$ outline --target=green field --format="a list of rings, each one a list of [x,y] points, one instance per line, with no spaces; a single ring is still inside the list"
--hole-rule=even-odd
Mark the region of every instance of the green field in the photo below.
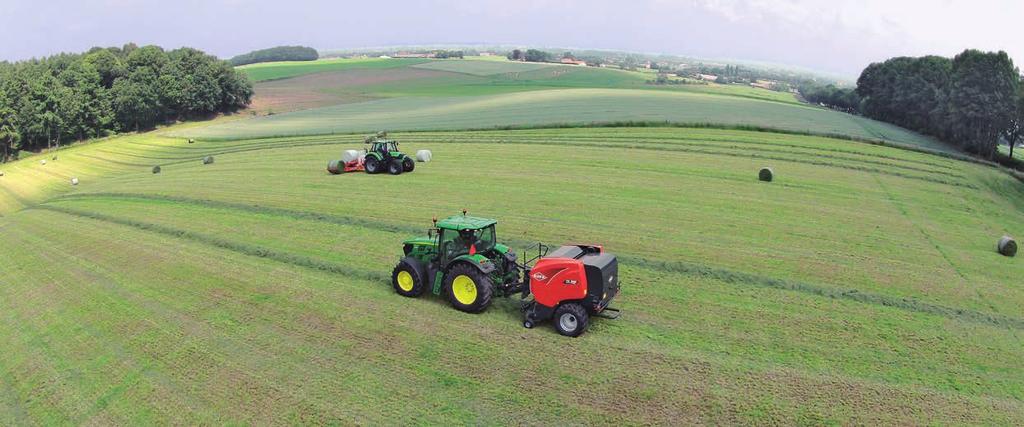
[[[433,61],[420,64],[414,65],[415,68],[419,68],[468,74],[479,76],[486,76],[500,74],[526,72],[555,66],[542,63],[535,63],[470,59],[468,60],[455,60]]]
[[[0,424],[244,424],[299,423],[389,424],[410,418],[426,424],[1024,424],[1023,290],[1019,285],[1024,263],[994,253],[995,240],[1003,234],[1024,235],[1024,189],[1018,181],[991,167],[916,152],[827,138],[729,130],[674,128],[599,128],[394,134],[406,152],[429,147],[436,160],[401,176],[326,175],[325,162],[361,144],[361,134],[211,141],[192,143],[158,134],[130,136],[67,149],[44,167],[36,157],[6,165],[0,181],[0,278],[0,346]],[[457,312],[438,298],[407,299],[394,294],[387,280],[404,238],[423,232],[432,218],[461,210],[499,219],[499,233],[519,249],[531,242],[599,242],[620,257],[623,292],[616,304],[625,314],[615,321],[600,320],[580,339],[561,338],[548,327],[523,330],[515,300],[501,300],[481,316]],[[778,176],[771,184],[756,181],[757,169],[768,164]],[[201,165],[203,155],[216,155],[216,164]]]
[[[360,69],[383,69],[403,67],[424,62],[426,60],[414,59],[395,59],[366,58],[362,59],[326,59],[314,61],[291,61],[260,63],[239,67],[252,81],[257,82],[295,77],[309,74],[327,72]]]
[[[482,96],[439,97],[409,96],[346,104],[230,122],[182,131],[181,136],[214,139],[226,139],[356,132],[368,132],[377,129],[397,130],[483,128],[498,126],[521,126],[555,124],[580,124],[624,120],[763,126],[785,130],[848,135],[853,137],[882,140],[937,149],[948,149],[943,145],[915,133],[887,124],[819,108],[711,94],[646,90],[584,89],[561,89]]]
[[[395,130],[446,130],[506,127],[543,127],[629,121],[638,122],[665,122],[733,127],[746,126],[883,141],[941,151],[954,151],[951,147],[927,137],[888,124],[799,103],[793,95],[738,85],[697,84],[671,85],[651,85],[652,73],[612,69],[476,59],[440,60],[347,59],[319,61],[315,63],[271,63],[243,68],[249,72],[269,72],[277,78],[257,84],[252,118],[179,131],[176,136],[210,139],[236,139]]]

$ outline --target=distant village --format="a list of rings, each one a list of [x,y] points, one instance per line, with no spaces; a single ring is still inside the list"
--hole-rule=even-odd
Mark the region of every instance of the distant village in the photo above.
[[[567,51],[559,52],[537,49],[514,49],[507,51],[466,49],[461,50],[423,49],[393,50],[392,51],[339,53],[328,56],[347,57],[416,58],[433,59],[460,59],[466,57],[504,57],[511,61],[553,63],[571,66],[608,68],[650,73],[651,77],[646,83],[653,85],[717,84],[742,85],[760,89],[799,94],[799,87],[818,86],[832,82],[822,82],[820,77],[791,71],[667,56],[648,56],[630,53],[588,51],[577,54]]]

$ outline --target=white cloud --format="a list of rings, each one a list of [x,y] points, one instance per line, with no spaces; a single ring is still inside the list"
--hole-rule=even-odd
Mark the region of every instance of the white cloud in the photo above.
[[[690,0],[689,5],[704,9],[738,23],[753,23],[780,20],[817,36],[826,36],[834,32],[863,36],[867,38],[886,40],[894,46],[908,48],[918,54],[933,53],[949,55],[968,47],[990,50],[1006,50],[1024,64],[1024,2],[1007,0],[983,1],[945,0],[937,1],[915,0],[836,0],[828,1],[804,0]],[[678,5],[680,2],[664,2]]]

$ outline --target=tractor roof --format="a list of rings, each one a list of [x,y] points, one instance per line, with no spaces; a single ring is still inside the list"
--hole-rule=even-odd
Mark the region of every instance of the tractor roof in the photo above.
[[[437,226],[439,228],[457,230],[474,230],[484,228],[496,224],[497,220],[461,215],[457,215],[438,221]]]

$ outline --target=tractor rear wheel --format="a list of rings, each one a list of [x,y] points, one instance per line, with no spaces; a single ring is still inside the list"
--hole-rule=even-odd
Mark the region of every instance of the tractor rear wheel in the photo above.
[[[364,167],[365,171],[369,174],[375,174],[381,172],[381,165],[380,161],[376,157],[366,156],[364,163]]]
[[[388,173],[392,175],[398,175],[403,172],[403,168],[401,162],[396,159],[390,161],[387,166]]]
[[[493,285],[489,276],[480,272],[477,268],[465,263],[458,263],[449,270],[445,277],[444,282],[448,298],[453,307],[461,311],[472,313],[478,313],[483,311],[490,305],[493,291]]]
[[[415,163],[411,158],[407,157],[406,157],[402,160],[402,164],[404,172],[411,172],[413,171],[415,167]]]
[[[392,281],[393,287],[398,294],[408,297],[417,297],[421,295],[426,288],[426,276],[422,264],[416,258],[407,257],[402,259],[394,269],[392,275]]]
[[[586,310],[580,304],[574,303],[567,303],[561,305],[555,312],[553,318],[554,327],[559,334],[571,337],[577,337],[585,331],[588,325],[589,317]]]

